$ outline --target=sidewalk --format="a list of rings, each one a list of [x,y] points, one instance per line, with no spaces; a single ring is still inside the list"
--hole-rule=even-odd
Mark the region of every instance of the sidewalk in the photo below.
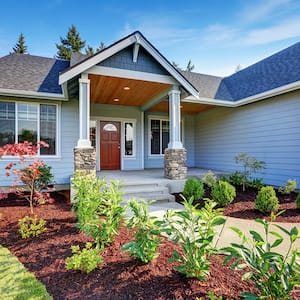
[[[229,228],[236,227],[245,232],[247,236],[251,236],[249,232],[251,230],[258,231],[264,238],[264,232],[263,225],[258,223],[253,220],[247,220],[229,217],[223,217],[227,220],[225,223],[217,228],[218,237],[216,239],[216,247],[219,249],[223,247],[230,246],[230,243],[240,243],[240,239],[236,233]],[[171,209],[178,210],[182,210],[183,206],[175,202],[169,202],[161,203],[157,202],[152,204],[148,207],[150,214],[159,217],[157,218],[162,218],[166,210]],[[278,232],[279,234],[283,236],[284,240],[279,246],[275,248],[277,252],[284,254],[288,251],[289,241],[289,237],[276,226],[272,225],[271,230]],[[290,231],[293,227],[297,227],[300,233],[300,223],[278,223],[274,222],[273,224],[277,224]],[[300,251],[300,238],[299,236],[296,242],[295,241],[294,247]],[[275,238],[271,237],[271,241],[275,240]]]

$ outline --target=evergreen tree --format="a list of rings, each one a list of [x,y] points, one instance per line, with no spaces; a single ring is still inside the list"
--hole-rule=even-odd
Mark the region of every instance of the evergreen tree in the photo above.
[[[13,53],[17,53],[24,54],[28,53],[27,50],[27,46],[25,45],[25,41],[23,33],[20,33],[18,41],[15,46],[14,48],[13,46]]]
[[[94,54],[94,50],[93,47],[92,47],[88,45],[85,49],[85,53],[86,55],[90,55],[90,56]]]
[[[195,67],[194,64],[193,65],[191,60],[189,60],[186,68],[186,71],[191,72],[194,68]]]
[[[178,64],[174,61],[172,61],[172,65],[176,68],[179,68],[179,64]]]
[[[60,37],[60,40],[61,44],[56,44],[57,49],[58,49],[56,57],[61,59],[65,59],[70,60],[72,52],[76,52],[80,53],[80,52],[85,46],[86,42],[82,40],[79,33],[74,25],[72,25],[69,29],[66,37],[64,38]]]
[[[100,44],[98,48],[97,47],[96,52],[98,52],[106,48],[105,44],[102,42],[100,42]]]

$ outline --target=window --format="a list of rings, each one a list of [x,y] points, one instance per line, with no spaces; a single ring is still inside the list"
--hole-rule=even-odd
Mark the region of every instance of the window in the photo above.
[[[40,155],[56,155],[57,141],[57,105],[24,103],[4,102],[0,102],[0,146],[4,146],[5,144],[20,143],[27,141],[35,144],[39,141],[43,141],[50,145],[48,148],[41,147],[40,151]]]
[[[150,145],[151,151],[151,155],[160,155],[164,154],[165,147],[166,148],[167,148],[169,141],[169,121],[165,120],[151,119],[150,122],[151,142],[150,141],[151,147]]]
[[[125,131],[125,156],[133,156],[134,152],[133,144],[134,140],[134,123],[132,122],[126,122],[124,123]]]

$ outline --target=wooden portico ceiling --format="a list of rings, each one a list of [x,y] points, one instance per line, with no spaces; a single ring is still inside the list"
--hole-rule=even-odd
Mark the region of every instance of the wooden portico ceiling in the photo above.
[[[114,105],[137,106],[142,106],[144,105],[156,96],[165,91],[168,92],[172,85],[170,84],[154,82],[139,80],[115,77],[99,75],[89,74],[90,84],[90,95],[91,103],[98,104],[110,104]]]

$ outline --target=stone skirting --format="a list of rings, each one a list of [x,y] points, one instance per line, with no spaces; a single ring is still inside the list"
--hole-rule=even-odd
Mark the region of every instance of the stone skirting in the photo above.
[[[164,173],[166,178],[171,179],[177,180],[178,179],[185,179],[187,175],[186,158],[187,151],[184,148],[180,149],[171,149],[167,148],[166,150],[165,148],[164,165]]]
[[[87,148],[75,148],[74,151],[74,171],[77,172],[79,171],[89,173],[96,172],[96,153],[95,148],[91,147]]]

